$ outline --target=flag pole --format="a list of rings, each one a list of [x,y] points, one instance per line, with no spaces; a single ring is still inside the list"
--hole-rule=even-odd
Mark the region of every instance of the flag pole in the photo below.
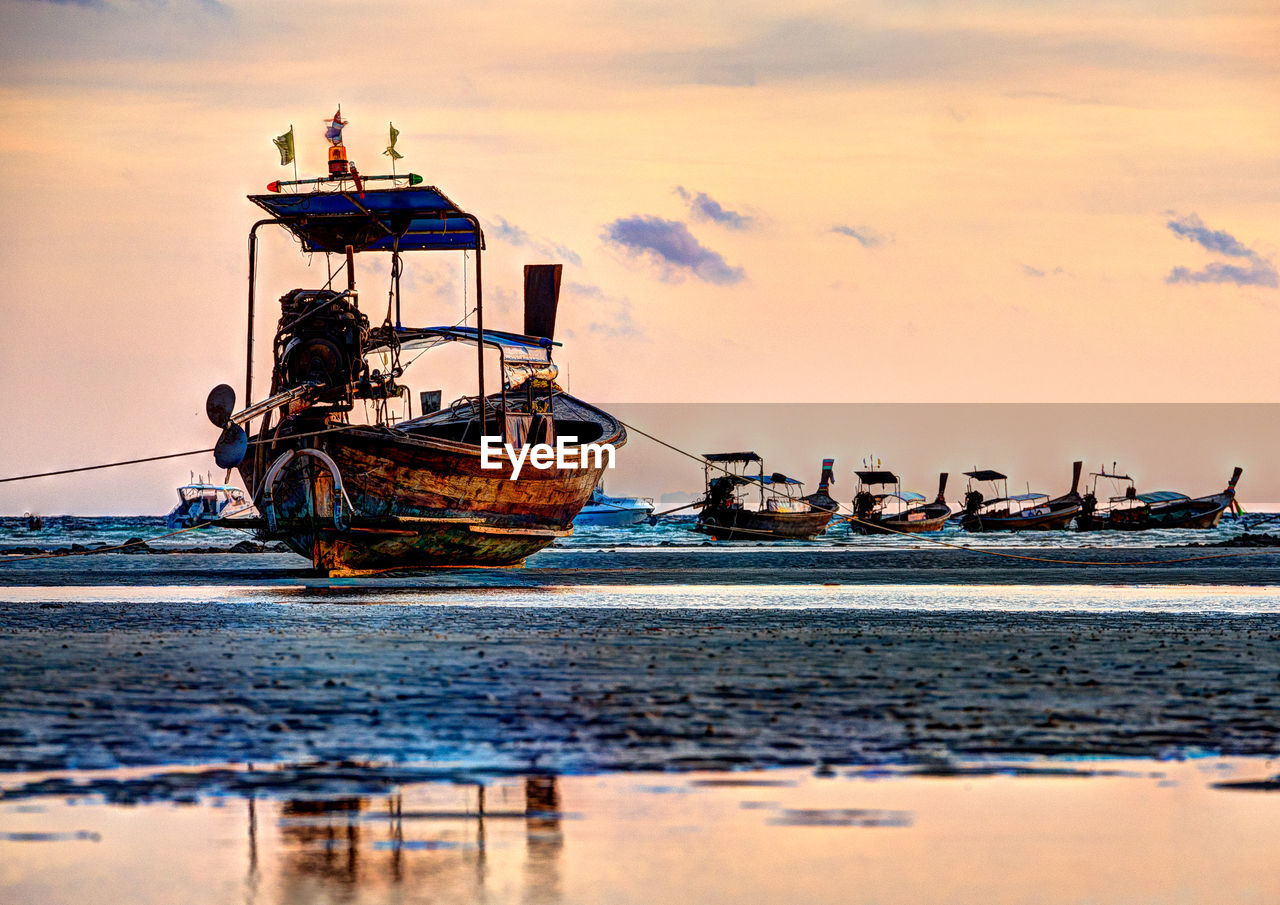
[[[391,159],[392,171],[393,178],[396,174],[396,157],[394,153],[389,155]],[[389,120],[389,130],[393,128],[393,124]],[[392,144],[391,148],[394,148],[394,144]]]
[[[299,179],[296,158],[296,143],[293,149],[293,160],[292,160],[295,178],[295,181]],[[296,138],[294,136],[294,126],[291,122],[290,129],[291,143],[296,142]]]

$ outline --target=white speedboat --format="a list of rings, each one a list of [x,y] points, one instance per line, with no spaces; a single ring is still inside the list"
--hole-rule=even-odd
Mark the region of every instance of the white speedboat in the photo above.
[[[239,518],[249,518],[257,515],[257,510],[242,490],[232,485],[197,481],[193,477],[192,482],[178,488],[179,504],[167,515],[167,526],[172,530],[187,528],[216,519]]]
[[[605,494],[598,484],[593,490],[590,499],[573,521],[574,526],[594,526],[623,527],[639,524],[647,520],[654,510],[653,499],[630,497],[612,497]]]

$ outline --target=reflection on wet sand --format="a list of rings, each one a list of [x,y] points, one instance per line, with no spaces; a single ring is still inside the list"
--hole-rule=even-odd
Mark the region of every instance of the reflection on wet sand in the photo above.
[[[388,796],[288,799],[279,804],[279,896],[270,900],[289,905],[320,902],[379,901],[382,893],[397,889],[405,901],[484,901],[494,892],[488,888],[486,822],[500,820],[514,828],[523,823],[525,855],[519,901],[533,903],[562,902],[558,865],[563,843],[558,782],[555,776],[527,776],[523,781],[524,805],[522,810],[504,806],[516,793],[510,781],[494,786],[503,808],[486,808],[487,786],[453,787],[455,806],[405,809],[402,791]],[[248,902],[259,902],[259,835],[254,798],[249,798],[249,862],[246,886]],[[514,852],[512,833],[498,834],[498,847]]]
[[[352,905],[486,902],[542,905],[695,902],[711,905],[829,903],[988,905],[1033,902],[1055,905],[1095,902],[1197,903],[1280,901],[1280,876],[1272,867],[1280,839],[1274,800],[1280,762],[1261,758],[1208,758],[1178,762],[1051,759],[683,774],[660,773],[509,777],[379,783],[373,769],[346,763],[324,773],[294,769],[240,771],[240,783],[258,783],[256,794],[228,794],[229,768],[193,774],[180,790],[175,777],[113,777],[113,783],[142,782],[131,798],[102,778],[96,784],[117,799],[97,798],[86,783],[78,795],[34,777],[0,784],[0,900],[18,902],[292,905]],[[277,773],[295,780],[291,785],[264,792]]]

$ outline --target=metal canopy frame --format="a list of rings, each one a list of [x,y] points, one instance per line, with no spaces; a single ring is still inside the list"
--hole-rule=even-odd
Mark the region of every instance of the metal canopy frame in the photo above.
[[[477,351],[478,392],[482,435],[487,431],[484,354],[487,344],[483,321],[482,252],[484,248],[483,230],[477,216],[463,211],[433,185],[374,190],[362,193],[322,191],[294,194],[248,196],[249,200],[273,215],[254,223],[248,237],[249,273],[246,356],[245,405],[252,403],[257,241],[259,227],[279,224],[300,240],[305,251],[345,252],[349,288],[354,288],[354,254],[359,251],[400,251],[471,250],[475,252],[476,325],[474,335]],[[343,240],[341,248],[332,244],[338,239]]]

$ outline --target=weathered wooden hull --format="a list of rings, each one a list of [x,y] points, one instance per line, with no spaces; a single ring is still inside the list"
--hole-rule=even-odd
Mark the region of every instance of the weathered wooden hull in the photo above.
[[[299,441],[297,445],[320,451],[337,467],[338,482],[316,455],[299,455],[278,470],[270,487],[249,459],[240,468],[247,486],[259,488],[254,499],[268,524],[261,537],[280,540],[330,575],[388,569],[460,566],[512,566],[572,531],[572,521],[588,500],[605,467],[595,462],[586,467],[538,469],[526,464],[517,480],[511,480],[512,466],[503,459],[499,469],[482,469],[479,446],[369,427],[355,427]],[[287,439],[261,461],[270,461],[290,449]],[[616,436],[605,438],[616,447],[626,442],[620,427]]]
[[[975,513],[966,513],[962,520],[962,526],[966,531],[975,532],[1014,531],[1038,531],[1061,530],[1080,514],[1081,507],[1077,504],[1066,508],[1035,516],[1007,516],[985,517]]]
[[[944,504],[932,503],[889,517],[882,517],[873,513],[868,517],[849,521],[853,532],[866,534],[925,533],[942,530],[951,512],[950,507]]]
[[[1210,529],[1216,527],[1231,501],[1231,495],[1225,493],[1185,501],[1166,507],[1151,509],[1140,507],[1129,510],[1113,512],[1108,520],[1112,529],[1130,531],[1160,529]]]
[[[738,509],[704,509],[700,515],[695,530],[721,540],[812,539],[824,531],[834,514],[830,511],[817,510],[806,512],[775,512]]]

